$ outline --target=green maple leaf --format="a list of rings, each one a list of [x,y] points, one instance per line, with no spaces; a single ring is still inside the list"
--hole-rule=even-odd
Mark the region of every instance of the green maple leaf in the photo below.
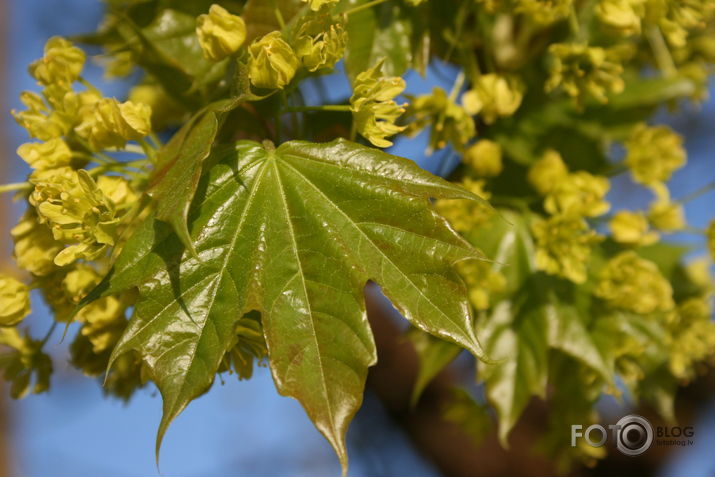
[[[157,438],[157,451],[169,423],[196,397],[208,390],[222,359],[233,342],[234,325],[246,312],[260,311],[273,378],[280,393],[299,400],[317,427],[335,449],[345,470],[347,461],[344,438],[350,420],[360,406],[368,366],[376,362],[375,344],[365,315],[364,286],[371,279],[413,325],[426,332],[462,346],[481,359],[484,355],[473,330],[465,288],[453,267],[456,261],[479,256],[478,252],[456,234],[432,208],[429,198],[479,199],[463,189],[423,171],[411,161],[340,139],[323,145],[293,140],[276,148],[244,140],[227,150],[217,150],[209,158],[189,214],[190,234],[196,255],[190,254],[166,224],[149,219],[126,244],[112,272],[87,300],[140,284],[140,297],[129,325],[114,350],[111,361],[131,349],[141,353],[164,399],[164,411]]]

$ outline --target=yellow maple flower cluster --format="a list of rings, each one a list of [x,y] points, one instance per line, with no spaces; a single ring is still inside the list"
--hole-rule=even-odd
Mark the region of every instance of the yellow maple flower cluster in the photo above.
[[[669,191],[666,184],[676,170],[684,166],[686,162],[686,153],[682,145],[682,138],[667,126],[648,126],[644,124],[637,124],[625,143],[626,152],[625,163],[634,181],[651,189],[655,196],[647,211],[620,211],[614,215],[609,224],[613,239],[619,243],[631,246],[645,246],[655,243],[660,237],[660,232],[675,232],[686,228],[686,222],[682,204],[671,200]]]
[[[395,103],[394,98],[400,95],[405,90],[405,81],[399,77],[386,77],[381,74],[382,60],[371,68],[357,75],[354,84],[353,93],[350,99],[350,107],[357,132],[367,139],[373,144],[379,147],[390,147],[393,143],[386,139],[404,130],[405,127],[396,125],[396,120],[405,112],[404,105]]]
[[[452,96],[447,94],[444,89],[435,86],[431,93],[413,98],[407,110],[406,116],[411,121],[406,131],[407,135],[413,135],[430,126],[430,134],[428,152],[444,148],[449,144],[460,152],[476,133],[475,122],[464,106],[457,104]]]
[[[272,31],[255,39],[247,46],[248,66],[248,76],[252,85],[258,88],[271,89],[283,89],[292,81],[302,64],[310,72],[332,68],[343,55],[346,42],[346,36],[342,19],[329,13],[330,7],[336,3],[334,0],[309,0],[308,4],[314,14],[305,16],[288,31]],[[217,62],[238,54],[247,40],[247,29],[245,21],[242,17],[231,13],[220,5],[213,4],[207,13],[198,16],[196,22],[196,33],[205,57],[209,60]]]
[[[585,171],[569,172],[560,154],[553,150],[549,150],[529,168],[528,177],[530,183],[538,193],[544,197],[543,205],[545,210],[550,216],[545,219],[538,219],[531,225],[537,247],[535,260],[537,268],[549,274],[560,276],[576,283],[586,282],[588,262],[592,245],[601,241],[602,237],[589,227],[586,219],[601,216],[611,208],[605,198],[610,186],[608,178],[593,175]]]
[[[609,261],[601,272],[595,294],[602,298],[614,308],[626,310],[641,314],[648,314],[656,312],[666,312],[674,309],[673,291],[670,283],[660,272],[655,263],[639,257],[633,250],[620,253]]]
[[[1,330],[24,372],[16,376],[18,387],[24,382],[23,393],[29,391],[30,375],[37,374],[34,392],[45,390],[48,365],[40,342],[21,335],[15,328],[30,314],[29,289],[37,289],[59,322],[70,320],[78,303],[99,281],[109,264],[109,252],[117,244],[121,232],[132,218],[128,213],[138,201],[140,188],[147,182],[146,170],[138,171],[109,155],[135,141],[148,145],[143,139],[151,133],[151,108],[143,103],[104,97],[81,77],[86,57],[83,51],[64,38],[52,37],[45,46],[44,56],[30,66],[29,72],[42,88],[41,94],[23,91],[21,98],[27,109],[13,112],[18,124],[39,141],[22,144],[16,152],[32,169],[21,196],[26,199],[29,207],[11,233],[16,264],[29,275],[29,285],[5,275],[0,275],[0,326],[12,327]],[[126,296],[108,296],[84,308],[73,320],[81,324],[81,335],[86,336],[92,346],[92,353],[99,355],[112,347],[126,325],[126,310],[132,303]],[[148,165],[154,157],[147,157],[135,162]],[[145,149],[133,144],[134,150],[144,156]],[[85,87],[78,90],[78,82]]]

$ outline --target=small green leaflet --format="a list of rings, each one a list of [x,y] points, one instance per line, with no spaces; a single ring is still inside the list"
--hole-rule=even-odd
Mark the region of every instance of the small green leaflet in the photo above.
[[[209,389],[223,357],[234,341],[234,325],[247,311],[260,311],[271,370],[279,393],[297,398],[315,424],[333,446],[346,470],[345,435],[349,422],[361,404],[367,368],[376,362],[375,344],[366,318],[363,291],[368,279],[377,283],[396,307],[417,328],[464,347],[481,359],[484,354],[475,336],[464,286],[453,266],[456,262],[481,255],[460,237],[432,209],[429,198],[458,198],[480,200],[464,189],[429,174],[410,161],[343,140],[320,144],[292,140],[277,148],[245,140],[228,149],[215,149],[207,160],[189,215],[189,231],[196,255],[189,253],[179,239],[162,223],[149,218],[127,242],[112,271],[91,297],[139,285],[140,297],[131,320],[109,361],[133,349],[143,357],[164,399],[164,413],[158,433],[157,451],[169,423],[195,398]]]

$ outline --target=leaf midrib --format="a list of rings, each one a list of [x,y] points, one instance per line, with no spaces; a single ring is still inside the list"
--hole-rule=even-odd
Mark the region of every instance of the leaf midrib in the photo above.
[[[300,279],[310,319],[311,335],[318,351],[317,358],[319,365],[320,374],[322,387],[330,422],[332,427],[334,420],[334,415],[328,392],[322,357],[322,352],[315,328],[312,309],[307,289],[301,260],[298,251],[298,247],[287,201],[285,195],[279,169],[275,160],[272,160],[278,184],[277,191],[283,205],[284,210],[293,252],[298,268],[298,275]]]

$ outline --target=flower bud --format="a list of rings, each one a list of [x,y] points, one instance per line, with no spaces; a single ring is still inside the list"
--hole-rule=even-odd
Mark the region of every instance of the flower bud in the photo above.
[[[147,105],[129,101],[122,103],[113,98],[103,98],[94,104],[92,114],[87,116],[84,122],[76,128],[77,133],[88,138],[91,146],[96,150],[100,150],[112,147],[122,148],[128,140],[135,140],[140,139],[151,132],[151,108]]]
[[[13,326],[21,322],[31,312],[30,305],[29,287],[12,277],[6,275],[0,274],[0,326]]]
[[[645,4],[644,0],[601,0],[596,7],[596,14],[603,23],[620,34],[627,36],[640,34],[641,28],[641,19],[645,14]]]
[[[53,261],[55,256],[63,249],[62,244],[54,240],[52,233],[46,224],[40,223],[34,209],[30,207],[18,224],[10,231],[15,244],[14,249],[15,261],[19,267],[37,276],[46,276],[56,269]]]
[[[69,165],[71,160],[72,155],[71,151],[67,145],[62,139],[55,138],[43,143],[27,143],[20,146],[17,151],[18,155],[33,168],[38,170],[55,168]]]
[[[651,204],[648,213],[648,218],[654,227],[663,231],[670,232],[681,230],[686,226],[685,214],[682,205],[666,200],[657,200]]]
[[[612,234],[613,239],[617,242],[634,246],[644,246],[653,244],[658,240],[659,236],[657,232],[649,231],[649,224],[644,214],[638,212],[620,211],[614,215],[609,224]]]
[[[26,91],[21,93],[20,100],[28,109],[24,111],[12,111],[12,115],[20,126],[27,130],[30,136],[45,141],[65,135],[70,129],[71,123],[66,116],[56,111],[50,111],[41,96],[35,93]]]
[[[568,175],[568,170],[559,153],[553,150],[547,150],[544,154],[542,158],[535,162],[530,168],[528,174],[528,181],[537,191],[541,195],[546,195],[556,184],[565,179]]]
[[[250,57],[249,72],[249,79],[253,85],[260,88],[275,89],[282,89],[292,80],[300,63],[294,51],[282,38],[280,32],[274,31],[253,42],[249,48]]]
[[[589,228],[585,220],[579,217],[559,214],[544,220],[538,220],[532,224],[532,230],[536,243],[536,253],[535,258],[536,268],[549,274],[563,277],[575,283],[585,283],[587,276],[587,265],[591,252],[591,246],[603,239]]]
[[[580,105],[588,98],[592,98],[601,103],[608,102],[607,93],[621,93],[626,85],[621,77],[623,68],[619,61],[618,52],[614,49],[607,50],[600,47],[592,47],[578,43],[554,43],[549,48],[552,60],[549,77],[544,88],[549,92],[561,88]]]
[[[428,151],[445,148],[449,143],[459,151],[463,151],[465,146],[476,133],[476,129],[474,121],[464,108],[452,100],[442,88],[434,87],[431,94],[419,96],[412,101],[406,114],[413,118],[413,122],[409,125],[408,134],[413,135],[427,126],[431,126],[430,137]]]
[[[484,139],[474,144],[465,151],[463,160],[465,164],[469,166],[475,171],[477,175],[484,177],[493,177],[499,175],[502,170],[502,153],[501,146],[496,142]]]
[[[595,290],[595,294],[606,301],[612,307],[642,314],[671,311],[674,307],[673,292],[670,282],[661,273],[655,263],[639,257],[634,251],[625,251],[610,259],[600,274],[599,281]]]
[[[68,89],[79,77],[83,68],[85,60],[85,55],[82,50],[72,45],[72,43],[65,39],[60,37],[52,37],[47,42],[44,49],[44,57],[31,64],[29,68],[30,74],[41,84],[47,86],[54,84],[58,84]]]
[[[595,217],[605,213],[610,209],[610,204],[604,200],[610,186],[608,179],[602,176],[596,176],[584,171],[578,171],[568,175],[551,187],[544,201],[544,209],[551,214],[561,213],[589,217]]]
[[[639,183],[646,185],[651,185],[668,181],[674,171],[685,165],[686,161],[686,153],[683,147],[683,138],[666,126],[658,126],[650,127],[644,124],[639,124],[634,129],[626,143],[626,155],[625,162],[630,170],[634,180]]]
[[[246,27],[243,19],[239,16],[230,14],[227,10],[216,4],[212,4],[208,14],[202,14],[197,17],[196,30],[200,45],[206,58],[212,61],[219,61],[236,52],[244,42],[246,37]]]
[[[491,124],[499,117],[511,116],[520,106],[523,96],[523,84],[516,78],[502,76],[495,74],[486,74],[480,76],[476,81],[472,89],[466,92],[462,98],[462,103],[468,114],[473,115],[480,114],[486,124]]]
[[[307,70],[314,71],[323,68],[332,68],[343,56],[347,40],[347,35],[341,23],[329,23],[330,17],[317,17],[309,20],[302,24],[298,30],[295,50],[297,55]]]

